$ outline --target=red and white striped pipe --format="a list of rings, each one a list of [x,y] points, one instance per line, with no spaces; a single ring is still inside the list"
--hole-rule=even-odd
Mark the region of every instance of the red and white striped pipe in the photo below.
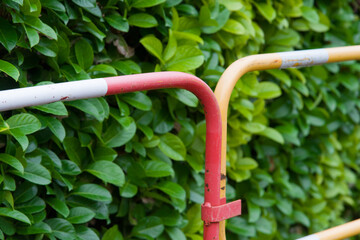
[[[221,121],[219,108],[215,97],[209,86],[200,79],[192,75],[179,72],[158,72],[156,73],[150,73],[130,75],[77,81],[30,87],[10,90],[0,91],[0,111],[3,111],[25,107],[39,105],[59,101],[69,101],[79,99],[84,99],[131,92],[145,90],[172,88],[181,88],[192,92],[198,97],[203,106],[206,120],[206,142],[205,165],[205,203],[215,206],[220,206],[220,168],[221,134]],[[209,240],[215,240],[219,239],[219,222],[212,222],[208,224],[204,224],[204,239]]]

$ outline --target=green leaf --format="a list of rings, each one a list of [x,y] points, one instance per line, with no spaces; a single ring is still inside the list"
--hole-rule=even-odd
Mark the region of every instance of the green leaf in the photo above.
[[[236,163],[236,165],[237,169],[244,170],[250,170],[254,169],[258,167],[258,163],[253,159],[248,157],[246,157],[239,159]]]
[[[195,34],[189,32],[185,32],[173,31],[174,35],[177,40],[182,40],[182,39],[186,40],[195,41],[201,44],[204,44],[204,42],[202,38]]]
[[[22,114],[18,114],[14,115],[8,119],[6,121],[10,128],[10,132],[14,130],[19,132],[24,135],[27,135],[33,133],[37,131],[41,128],[41,124],[39,120],[34,116],[30,114],[26,113],[20,113]]]
[[[52,235],[57,238],[66,240],[75,239],[75,230],[72,224],[67,221],[67,220],[59,218],[54,218],[50,219],[47,219],[46,222],[51,228],[52,230]]]
[[[125,181],[125,177],[123,172],[121,168],[116,164],[112,162],[108,161],[97,161],[89,166],[86,170],[88,172],[92,174],[102,180],[106,183],[110,183],[120,187],[124,185]]]
[[[41,2],[42,6],[53,10],[56,11],[61,12],[65,12],[66,10],[64,6],[60,1],[56,0],[41,0]]]
[[[260,123],[252,122],[246,122],[242,124],[241,123],[241,127],[245,130],[251,133],[258,133],[264,131],[266,128],[266,126]]]
[[[127,20],[120,15],[118,14],[111,14],[113,15],[106,16],[105,19],[108,23],[109,25],[118,30],[124,32],[128,32],[129,30],[129,24]]]
[[[294,126],[289,123],[288,124],[281,126],[276,127],[276,130],[280,132],[286,141],[294,144],[298,146],[300,145],[300,142],[298,136],[298,129],[294,127]]]
[[[246,33],[246,31],[243,25],[239,22],[233,19],[229,19],[226,23],[222,29],[225,31],[238,35],[242,35]]]
[[[64,217],[67,218],[70,212],[69,209],[64,201],[61,200],[57,198],[48,198],[46,202],[55,210],[59,213]]]
[[[0,19],[0,27],[1,25],[0,32],[0,43],[10,52],[16,45],[18,38],[16,32],[16,31],[12,26],[12,25],[8,23],[9,22],[1,18]]]
[[[31,223],[28,217],[22,213],[16,210],[13,210],[9,208],[1,207],[0,208],[0,216],[8,217],[25,223],[30,224],[32,224]]]
[[[257,222],[256,227],[259,232],[269,235],[273,232],[273,227],[271,222],[267,219],[263,217],[261,217]]]
[[[260,13],[267,21],[271,23],[275,18],[276,16],[276,12],[275,10],[270,4],[266,3],[255,3],[254,1],[254,4]]]
[[[5,73],[11,77],[16,81],[17,81],[20,75],[19,71],[18,70],[15,66],[10,63],[6,61],[0,60],[0,72],[4,72]]]
[[[121,233],[118,229],[118,227],[119,226],[115,225],[114,226],[107,230],[104,234],[101,240],[123,240],[123,237]]]
[[[296,209],[293,213],[293,219],[298,222],[299,222],[305,226],[308,227],[310,226],[310,221],[309,219],[304,213],[297,210]]]
[[[169,38],[168,43],[165,49],[163,54],[163,58],[165,62],[172,58],[176,52],[177,48],[177,44],[176,37],[174,35],[172,30],[170,28],[169,33]]]
[[[75,195],[83,197],[91,200],[104,202],[108,202],[112,201],[112,197],[109,191],[105,188],[99,185],[95,184],[82,184],[71,193],[74,195]]]
[[[348,73],[338,74],[339,79],[341,79],[341,84],[347,88],[348,90],[352,91],[354,89],[358,89],[359,85],[359,83],[357,77],[355,75]]]
[[[153,35],[147,35],[147,36],[141,39],[140,42],[150,53],[156,57],[162,62],[163,62],[162,56],[163,46],[160,40],[158,39]]]
[[[38,18],[41,12],[41,5],[40,0],[25,0],[20,8],[21,12],[25,15],[33,16]]]
[[[201,205],[199,204],[193,204],[189,209],[186,214],[186,216],[189,221],[185,228],[182,230],[186,233],[195,233],[201,230],[203,226],[203,224],[200,220],[199,222],[198,219],[201,219]]]
[[[74,162],[76,165],[81,166],[82,161],[86,154],[86,152],[84,148],[82,148],[78,139],[74,137],[66,137],[63,142],[64,148],[70,160]]]
[[[81,68],[85,69],[86,70],[87,69],[93,64],[94,56],[93,50],[91,45],[83,38],[76,42],[75,47],[75,53],[77,61]]]
[[[183,45],[178,47],[176,53],[174,57],[170,59],[170,61],[166,63],[166,69],[169,71],[189,71],[197,68],[202,65],[204,61],[204,57],[201,51],[197,48],[192,45]]]
[[[75,226],[77,238],[77,240],[100,240],[100,239],[96,233],[92,229],[85,226],[79,225],[81,226],[77,225],[79,226]]]
[[[186,193],[184,189],[178,184],[174,182],[168,181],[166,181],[161,183],[156,186],[155,187],[171,197],[171,198],[175,198],[183,200],[185,200],[186,196]]]
[[[54,135],[55,135],[62,143],[66,135],[65,129],[61,122],[57,119],[52,117],[45,117],[46,124]]]
[[[292,82],[290,78],[285,72],[284,70],[276,69],[269,69],[271,70],[266,70],[266,72],[267,72],[284,83],[286,85],[290,87]]]
[[[101,101],[100,98],[92,98],[90,99],[83,99],[67,102],[66,101],[66,105],[74,107],[78,109],[95,117],[98,121],[102,121],[106,118],[108,117],[108,112],[106,108],[108,105],[105,108]]]
[[[254,204],[250,201],[248,201],[247,204],[249,212],[249,222],[252,223],[256,222],[260,217],[261,213],[261,211],[260,207]]]
[[[289,29],[285,29],[277,31],[276,32],[275,34],[271,36],[267,42],[268,44],[273,45],[289,46],[290,47],[295,46],[300,40],[300,38],[299,33],[290,28]]]
[[[229,10],[231,11],[235,11],[240,10],[243,6],[242,2],[241,2],[237,0],[222,0],[221,3],[222,4]]]
[[[67,218],[68,221],[73,224],[80,224],[88,222],[95,217],[96,214],[91,210],[87,208],[83,207],[75,207],[71,209],[70,212],[69,216]]]
[[[138,64],[131,60],[126,60],[122,61],[115,61],[110,64],[117,70],[122,73],[126,75],[137,73],[141,73],[141,69]]]
[[[160,137],[160,142],[159,147],[160,149],[165,155],[174,160],[181,161],[185,160],[186,153],[186,149],[183,143],[179,137],[170,133],[166,133]]]
[[[282,135],[275,129],[268,127],[266,127],[263,131],[256,133],[258,134],[266,137],[275,141],[276,142],[281,143],[279,144],[284,144],[284,139]]]
[[[90,33],[98,39],[98,40],[102,41],[106,36],[102,31],[100,31],[98,27],[92,22],[82,22],[84,23],[78,22],[78,27],[79,31],[84,32],[88,32]],[[85,1],[87,0],[83,0]]]
[[[131,7],[138,8],[146,8],[155,6],[165,2],[167,0],[133,0],[131,6]]]
[[[0,162],[6,163],[7,164],[11,166],[15,169],[22,173],[24,172],[24,168],[21,162],[16,158],[8,154],[2,153],[0,153]]]
[[[20,211],[27,214],[31,214],[38,213],[44,210],[46,206],[45,202],[40,197],[36,196],[29,201],[19,204],[18,203],[16,208]]]
[[[124,186],[121,188],[120,189],[120,193],[121,197],[127,198],[131,198],[136,195],[137,191],[138,193],[138,188],[137,186],[132,184],[128,182],[126,182]]]
[[[281,90],[277,84],[270,82],[261,82],[257,85],[256,89],[257,95],[259,98],[268,99],[279,97],[281,94]]]
[[[12,130],[10,130],[11,135],[16,139],[21,146],[24,152],[26,150],[29,144],[29,140],[28,139],[20,130],[16,129]]]
[[[156,18],[146,13],[138,13],[136,14],[132,14],[128,19],[129,25],[139,27],[146,28],[150,28],[154,27],[158,25]]]
[[[171,240],[185,240],[187,239],[185,235],[180,229],[176,227],[171,227],[173,228],[166,228],[166,231],[168,235],[169,235]]]
[[[43,222],[38,222],[30,226],[22,226],[18,228],[17,229],[17,233],[21,234],[22,235],[27,235],[44,234],[48,234],[52,232],[52,230],[49,225]]]
[[[124,117],[120,119],[127,120],[131,123],[124,127],[119,124],[114,122],[105,132],[103,136],[103,140],[106,146],[109,147],[119,147],[123,145],[129,141],[134,137],[136,130],[136,125],[134,121],[131,117]]]
[[[306,6],[302,6],[301,8],[303,17],[308,21],[311,23],[318,23],[319,21],[319,16],[314,8],[313,8]]]
[[[152,106],[152,102],[150,98],[145,94],[142,92],[132,92],[128,93],[120,95],[120,98],[124,101],[136,108],[144,111],[148,111],[151,110]]]
[[[254,237],[256,234],[256,230],[254,225],[247,223],[247,221],[243,218],[238,217],[234,217],[234,218],[229,219],[227,226],[228,230],[236,234],[248,237]]]
[[[55,115],[62,116],[67,116],[68,114],[68,112],[63,102],[55,102],[53,103],[42,105],[30,107],[34,109],[35,109],[48,113]]]
[[[61,160],[62,164],[62,168],[60,172],[63,174],[67,175],[71,175],[71,176],[80,174],[81,172],[80,168],[73,162],[68,160]]]
[[[288,216],[291,215],[293,210],[292,203],[289,199],[281,199],[279,200],[278,201],[277,208],[286,215]]]
[[[161,220],[159,217],[151,216],[150,217],[146,217],[139,220],[138,224],[133,228],[132,233],[134,236],[143,237],[154,239],[161,235],[161,234],[164,230],[164,225],[163,225]]]
[[[58,52],[58,45],[57,45],[55,40],[51,40],[46,38],[41,38],[40,42],[33,48],[35,49],[42,54],[49,57],[56,57]]]
[[[88,8],[95,7],[96,5],[96,0],[72,0],[72,2],[73,2],[79,6],[81,7]]]
[[[47,169],[39,163],[32,162],[28,164],[24,170],[24,173],[18,172],[13,172],[17,175],[33,183],[40,185],[47,185],[51,183],[51,175],[48,169]]]
[[[103,73],[110,76],[116,76],[117,74],[116,70],[112,66],[105,64],[99,64],[94,66],[89,69],[89,72],[92,72],[96,74]]]
[[[174,172],[171,166],[168,164],[164,162],[160,161],[147,161],[144,163],[144,167],[146,174],[147,177],[152,177],[156,178],[160,177],[173,176],[174,174]]]
[[[43,34],[53,39],[57,40],[57,35],[55,31],[49,26],[41,21],[39,18],[30,16],[25,16],[24,20],[25,24],[26,24],[30,26]]]
[[[198,98],[191,92],[184,89],[167,89],[166,92],[167,92],[172,96],[177,99],[181,102],[190,107],[197,107],[199,102]]]
[[[105,147],[99,147],[95,149],[94,154],[94,160],[97,161],[105,160],[106,161],[111,161],[115,160],[118,155],[116,151],[114,149]]]

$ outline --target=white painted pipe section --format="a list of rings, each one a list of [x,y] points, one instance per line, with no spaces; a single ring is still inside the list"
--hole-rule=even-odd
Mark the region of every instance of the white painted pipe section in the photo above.
[[[108,88],[106,81],[102,78],[97,78],[99,79],[94,79],[77,81],[45,85],[30,87],[7,90],[0,92],[0,111],[3,111],[25,107],[45,104],[54,102],[59,101],[69,101],[79,99],[84,99],[105,96],[107,92]]]
[[[297,67],[304,67],[322,64],[327,63],[329,59],[329,54],[327,50],[325,49],[316,49],[314,50],[306,50],[287,52],[282,52],[278,53],[280,56],[282,60],[282,65],[281,63],[280,69],[286,68]]]
[[[314,234],[312,235],[311,235],[297,239],[298,240],[320,240],[320,238]]]

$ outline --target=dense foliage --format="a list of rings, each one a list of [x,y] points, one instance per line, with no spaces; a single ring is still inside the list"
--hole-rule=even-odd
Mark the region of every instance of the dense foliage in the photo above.
[[[203,200],[204,136],[205,125],[197,99],[188,92],[180,90],[160,90],[133,93],[97,99],[60,102],[2,113],[0,124],[0,239],[173,239],[202,239],[202,224],[200,220],[200,204]],[[257,53],[360,44],[360,23],[357,16],[359,5],[356,1],[332,0],[270,0],[266,1],[236,0],[26,0],[3,0],[0,4],[0,67],[1,89],[153,71],[172,70],[194,73],[213,87],[226,67],[235,60],[244,56]],[[229,115],[228,150],[228,200],[244,198],[244,215],[227,221],[228,239],[293,239],[358,217],[360,183],[356,176],[359,172],[360,112],[358,72],[360,65],[354,61],[302,69],[277,70],[249,73],[240,80],[231,98]]]

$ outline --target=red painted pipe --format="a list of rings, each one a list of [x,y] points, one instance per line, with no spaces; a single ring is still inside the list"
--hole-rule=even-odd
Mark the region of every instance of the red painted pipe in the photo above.
[[[112,77],[101,79],[86,80],[48,85],[2,91],[0,93],[0,111],[9,110],[29,106],[39,105],[62,100],[71,101],[71,100],[89,98],[145,90],[172,88],[181,88],[192,92],[198,97],[204,108],[206,123],[206,142],[205,165],[205,204],[212,206],[220,206],[220,181],[221,133],[221,121],[220,112],[217,101],[211,89],[201,79],[189,74],[178,72],[158,72],[156,73],[150,73],[131,75]],[[219,222],[211,222],[204,225],[204,240],[215,240],[219,239]]]
[[[107,78],[106,81],[108,83],[109,89],[106,95],[130,92],[143,90],[147,90],[165,88],[181,88],[192,92],[198,97],[204,108],[206,123],[206,137],[205,170],[205,203],[209,202],[212,206],[216,206],[220,205],[220,159],[221,155],[220,151],[221,145],[221,124],[220,111],[215,97],[211,89],[200,79],[190,74],[174,72],[162,72],[160,73],[154,73],[124,76]],[[219,239],[219,223],[211,223],[208,225],[204,225],[204,239],[208,240]]]

